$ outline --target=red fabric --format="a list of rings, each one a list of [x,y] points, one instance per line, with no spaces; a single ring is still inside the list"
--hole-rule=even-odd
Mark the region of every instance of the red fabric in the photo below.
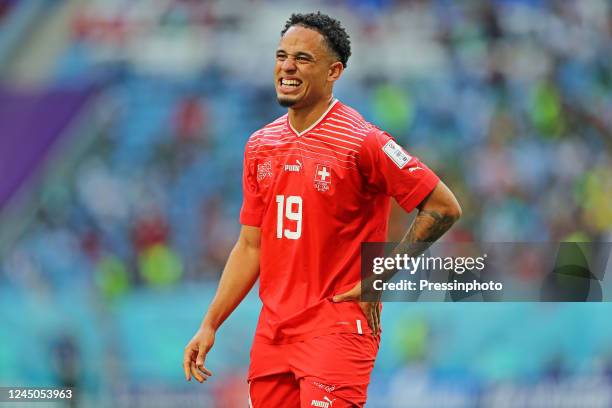
[[[324,406],[331,401],[330,407],[363,407],[367,398],[367,390],[370,380],[370,376],[379,347],[380,338],[369,335],[360,335],[348,333],[340,333],[317,337],[289,344],[276,344],[254,343],[251,353],[251,364],[249,370],[250,399],[254,407],[282,406],[291,407],[299,407]]]
[[[381,242],[386,240],[391,197],[395,197],[406,211],[411,211],[430,193],[439,181],[438,177],[416,158],[409,155],[392,141],[389,135],[364,120],[357,112],[337,101],[326,114],[308,131],[298,134],[290,127],[287,114],[254,133],[246,144],[243,177],[243,204],[240,217],[241,224],[260,227],[262,234],[260,269],[260,295],[263,305],[254,341],[278,344],[298,341],[319,335],[340,332],[371,332],[357,303],[333,303],[330,298],[351,288],[360,280],[360,243],[365,242]],[[396,162],[384,150],[391,142]]]
[[[283,407],[292,408],[300,408],[300,396],[299,383],[291,373],[284,373],[260,378],[255,381],[249,382],[249,408]]]

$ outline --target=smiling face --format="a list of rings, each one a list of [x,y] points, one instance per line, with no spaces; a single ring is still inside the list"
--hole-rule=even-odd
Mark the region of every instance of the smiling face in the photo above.
[[[342,64],[328,47],[323,36],[315,30],[299,26],[293,26],[282,36],[276,53],[275,76],[275,85],[278,102],[283,106],[297,109],[310,106],[330,97],[333,84],[339,77],[343,69]]]

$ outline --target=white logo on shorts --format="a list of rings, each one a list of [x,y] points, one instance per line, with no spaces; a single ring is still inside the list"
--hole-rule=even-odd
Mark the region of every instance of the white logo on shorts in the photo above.
[[[337,400],[335,399],[331,399],[324,395],[323,400],[312,400],[311,402],[311,406],[323,408],[329,408],[333,407],[333,401]]]

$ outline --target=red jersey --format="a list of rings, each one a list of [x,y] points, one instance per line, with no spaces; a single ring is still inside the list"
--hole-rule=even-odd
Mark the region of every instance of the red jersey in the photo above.
[[[254,340],[269,343],[289,343],[318,335],[339,332],[372,333],[357,302],[333,303],[331,297],[349,290],[360,281],[360,246],[361,242],[382,242],[386,241],[391,196],[407,211],[412,211],[437,185],[439,178],[415,157],[411,156],[396,143],[393,138],[368,122],[355,110],[335,100],[319,120],[307,129],[299,133],[293,129],[286,114],[254,133],[247,142],[244,159],[243,184],[243,203],[240,216],[242,225],[261,227],[260,285],[259,294],[263,304]]]

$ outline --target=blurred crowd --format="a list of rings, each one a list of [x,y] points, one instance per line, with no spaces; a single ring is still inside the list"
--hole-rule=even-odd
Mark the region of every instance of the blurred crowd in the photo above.
[[[463,208],[463,218],[445,239],[449,241],[611,241],[612,224],[612,6],[609,1],[519,0],[456,2],[449,0],[350,0],[293,3],[270,0],[193,1],[185,0],[98,0],[84,2],[70,14],[70,38],[46,81],[53,87],[96,87],[87,128],[94,136],[72,161],[72,170],[59,181],[40,185],[35,215],[6,249],[0,267],[0,293],[11,292],[15,300],[76,296],[83,315],[74,319],[101,319],[106,339],[120,334],[118,311],[144,288],[156,291],[193,283],[213,289],[238,232],[243,147],[250,133],[284,113],[275,100],[272,79],[273,54],[282,26],[292,12],[321,9],[341,19],[352,38],[353,55],[334,95],[396,138],[412,154],[419,156],[454,190]],[[442,339],[427,341],[431,328],[451,323],[421,307],[422,320],[406,325],[405,343],[389,344],[386,354],[411,353],[404,361],[429,361],[430,369],[445,346]],[[121,365],[121,341],[59,335],[55,349],[62,364],[74,367],[79,345],[90,345],[102,355],[113,355],[111,374]],[[397,240],[408,225],[406,216],[394,210],[390,238]],[[495,331],[474,329],[473,336],[486,344]],[[0,2],[0,23],[9,16],[11,2]],[[569,347],[551,361],[540,362],[547,367],[572,353]],[[580,319],[570,311],[558,328]],[[195,317],[184,324],[183,335],[198,323]],[[0,355],[0,369],[17,370]],[[593,349],[580,355],[594,359],[602,350]],[[594,344],[608,333],[593,329]],[[400,326],[400,320],[390,320],[389,327]],[[458,353],[473,347],[464,342]]]

